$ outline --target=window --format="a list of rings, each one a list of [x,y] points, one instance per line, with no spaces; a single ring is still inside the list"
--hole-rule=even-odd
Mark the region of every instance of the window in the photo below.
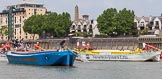
[[[75,25],[73,25],[72,27],[73,31],[75,29]]]
[[[144,27],[140,27],[140,30],[144,30]]]
[[[89,29],[92,29],[92,25],[91,26],[90,24]]]
[[[20,24],[21,22],[21,15],[20,17]]]
[[[78,25],[78,32],[81,32],[81,25]]]
[[[157,21],[155,22],[156,26],[159,26],[159,21]]]
[[[20,36],[21,34],[21,27],[20,29]]]
[[[78,30],[81,30],[81,25],[78,25]]]
[[[144,26],[144,22],[141,22],[140,26],[141,25],[143,28]]]
[[[93,24],[93,20],[91,20],[91,24]]]
[[[85,24],[83,28],[85,31],[87,27]]]
[[[16,34],[16,28],[15,30],[15,36]]]
[[[20,28],[21,26],[21,24],[15,24],[15,28]]]
[[[37,13],[37,9],[34,9],[34,15],[38,14]]]
[[[7,17],[6,19],[6,25],[7,23]]]

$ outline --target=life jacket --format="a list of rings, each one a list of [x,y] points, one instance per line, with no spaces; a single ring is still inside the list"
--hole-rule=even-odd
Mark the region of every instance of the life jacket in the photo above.
[[[35,48],[38,49],[40,48],[40,45],[39,44],[35,44]]]
[[[88,49],[92,49],[92,46],[89,44],[87,44],[86,48]]]
[[[11,46],[9,42],[7,42],[6,45],[7,48],[10,48]]]
[[[3,43],[1,46],[2,49],[5,49],[5,45]]]
[[[146,51],[150,49],[151,49],[151,47],[147,45],[143,48],[143,50],[147,50]]]

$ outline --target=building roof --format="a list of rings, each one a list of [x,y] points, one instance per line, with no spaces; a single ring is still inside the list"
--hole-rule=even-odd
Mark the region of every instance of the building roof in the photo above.
[[[149,17],[143,17],[145,16],[141,17],[147,22],[149,22],[150,21]]]
[[[153,18],[152,16],[150,22],[153,22],[156,17],[154,16]]]
[[[142,20],[141,19],[141,17],[137,17],[136,15],[135,19],[138,21]]]
[[[7,6],[7,9],[12,6],[17,8],[18,7],[38,7],[36,8],[41,7],[45,6],[44,5],[40,3],[31,2],[27,1],[22,1],[24,2],[20,2],[16,4]]]

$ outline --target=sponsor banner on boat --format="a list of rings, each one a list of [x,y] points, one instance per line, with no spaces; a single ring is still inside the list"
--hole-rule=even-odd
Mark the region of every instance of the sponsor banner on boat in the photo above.
[[[87,57],[86,55],[87,59],[105,59],[109,60],[114,59],[128,59],[128,56],[126,55],[87,55]]]

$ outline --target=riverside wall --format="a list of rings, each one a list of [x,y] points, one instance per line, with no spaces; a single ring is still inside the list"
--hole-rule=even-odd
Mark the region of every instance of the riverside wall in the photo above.
[[[67,41],[67,44],[68,48],[73,49],[75,46],[76,48],[76,43],[78,40],[79,39],[80,44],[81,46],[81,41],[90,42],[91,46],[95,49],[111,49],[118,50],[116,49],[121,50],[135,50],[137,47],[142,48],[142,43],[145,43],[150,45],[154,45],[161,49],[162,49],[162,37],[124,37],[120,38],[80,38],[82,39],[78,38],[69,38]],[[42,48],[49,49],[59,49],[60,45],[59,46],[60,42],[64,39],[45,39],[43,40],[36,40],[39,41],[41,44]],[[32,41],[32,45],[35,45],[33,44],[37,41]]]
[[[154,45],[161,49],[162,49],[162,37],[120,37],[122,38],[69,38],[66,43],[67,43],[68,48],[73,49],[75,46],[76,48],[76,43],[78,40],[79,39],[80,43],[81,46],[81,41],[90,42],[91,46],[95,49],[111,49],[118,50],[116,49],[121,50],[135,50],[137,47],[142,48],[142,43],[146,43],[150,45]],[[40,42],[41,47],[45,49],[55,49],[55,50],[60,48],[60,42],[64,39],[60,39],[56,38],[57,39],[49,39],[33,40],[24,40],[24,43],[29,42],[29,43],[34,50],[34,45],[36,42]],[[1,41],[1,43],[3,43],[6,41]]]

